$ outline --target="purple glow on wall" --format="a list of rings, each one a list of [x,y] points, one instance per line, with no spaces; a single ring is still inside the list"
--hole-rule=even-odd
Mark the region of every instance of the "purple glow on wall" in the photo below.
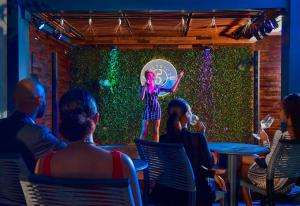
[[[205,112],[206,119],[204,120],[207,124],[211,124],[213,119],[212,117],[214,109],[214,103],[212,91],[212,59],[211,48],[205,46],[203,54],[201,57],[200,61],[200,76],[199,74],[200,92],[201,100],[203,103],[203,109],[202,107],[203,115]]]

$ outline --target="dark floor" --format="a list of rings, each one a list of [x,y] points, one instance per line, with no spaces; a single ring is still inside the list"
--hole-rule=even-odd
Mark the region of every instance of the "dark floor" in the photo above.
[[[277,204],[276,202],[276,206],[292,206],[290,205],[296,206],[296,205],[300,206],[300,204],[287,204],[289,203],[285,204]],[[253,203],[253,206],[260,206],[260,202],[258,201],[257,201]],[[240,202],[239,201],[238,206],[246,206],[244,202]],[[212,205],[214,206],[219,206],[220,204],[219,203],[215,203],[215,204]]]

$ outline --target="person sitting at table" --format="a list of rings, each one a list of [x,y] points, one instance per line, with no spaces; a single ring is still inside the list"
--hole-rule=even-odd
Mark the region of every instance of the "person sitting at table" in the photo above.
[[[247,156],[243,157],[242,162],[242,178],[246,180],[250,181],[255,185],[263,189],[266,189],[266,180],[267,170],[268,164],[273,154],[280,139],[295,139],[300,140],[300,94],[291,94],[286,96],[281,103],[280,112],[280,120],[282,124],[287,126],[287,128],[284,128],[275,132],[272,143],[270,153],[265,156],[256,157],[252,156]],[[274,187],[275,191],[282,193],[289,192],[295,181],[294,179],[278,178],[274,180]],[[245,201],[247,206],[252,205],[252,200],[249,189],[245,188],[242,188],[244,201]],[[261,140],[260,144],[267,146],[269,145],[269,141],[268,136],[265,131],[261,130],[259,134]]]
[[[213,189],[209,181],[209,177],[214,177],[216,182],[222,190],[226,191],[226,186],[224,181],[220,176],[215,174],[215,172],[210,170],[214,164],[214,160],[212,154],[209,149],[205,134],[205,127],[201,121],[197,121],[196,128],[197,132],[190,132],[187,128],[188,123],[189,125],[191,114],[191,109],[187,101],[179,98],[171,101],[168,105],[167,133],[161,136],[159,142],[162,143],[172,143],[183,144],[195,174],[197,192],[196,195],[196,199],[197,205],[205,206],[208,205],[212,205],[215,197]],[[156,184],[152,192],[152,196],[154,201],[168,205],[186,205],[188,193]]]
[[[59,150],[66,147],[66,143],[60,140],[52,133],[50,129],[45,126],[37,124],[36,120],[43,117],[46,106],[46,94],[43,86],[37,79],[29,78],[18,81],[16,86],[14,96],[16,110],[7,118],[0,120],[0,153],[19,153],[21,156],[30,172],[34,172],[37,160],[50,151]]]
[[[50,153],[38,161],[36,168],[36,173],[41,175],[68,178],[92,179],[103,178],[129,178],[132,187],[135,205],[142,205],[140,196],[138,195],[140,192],[137,176],[132,160],[126,155],[118,151],[110,151],[97,147],[93,139],[94,132],[99,119],[99,114],[97,110],[96,102],[91,94],[85,90],[79,88],[75,88],[68,91],[61,97],[59,105],[60,113],[60,132],[62,135],[69,143],[68,147],[59,151]]]

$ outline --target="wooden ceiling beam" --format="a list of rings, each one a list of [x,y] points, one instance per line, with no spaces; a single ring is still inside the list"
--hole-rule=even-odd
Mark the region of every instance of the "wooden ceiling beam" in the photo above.
[[[185,45],[206,44],[206,45],[213,44],[223,44],[221,45],[228,44],[251,44],[248,39],[235,40],[235,39],[223,37],[211,37],[213,38],[205,37],[139,37],[141,38],[135,37],[127,38],[119,37],[106,37],[100,38],[98,37],[93,39],[87,40],[71,39],[71,43],[73,44],[80,45],[137,45],[141,44],[146,45]]]
[[[134,0],[112,1],[86,0],[85,1],[79,0],[24,0],[20,1],[21,7],[26,9],[33,13],[40,12],[62,12],[60,11],[69,12],[97,12],[130,11],[132,12],[137,11],[175,11],[182,12],[180,11],[195,12],[208,12],[216,10],[225,10],[229,11],[236,10],[267,9],[274,9],[289,8],[289,0],[239,0],[241,1],[233,0],[212,0],[208,1],[186,0],[185,1],[179,0],[174,0],[170,2],[170,0],[154,0],[148,1]]]

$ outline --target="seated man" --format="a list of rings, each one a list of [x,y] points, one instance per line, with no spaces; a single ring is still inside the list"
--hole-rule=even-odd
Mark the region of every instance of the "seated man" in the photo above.
[[[45,93],[42,85],[36,81],[29,79],[24,79],[19,82],[16,87],[15,92],[16,111],[8,118],[0,120],[0,153],[20,153],[31,172],[33,172],[35,167],[36,161],[38,159],[46,153],[52,150],[55,150],[66,147],[66,144],[55,137],[47,127],[36,125],[35,120],[42,117],[45,109],[46,102]]]

